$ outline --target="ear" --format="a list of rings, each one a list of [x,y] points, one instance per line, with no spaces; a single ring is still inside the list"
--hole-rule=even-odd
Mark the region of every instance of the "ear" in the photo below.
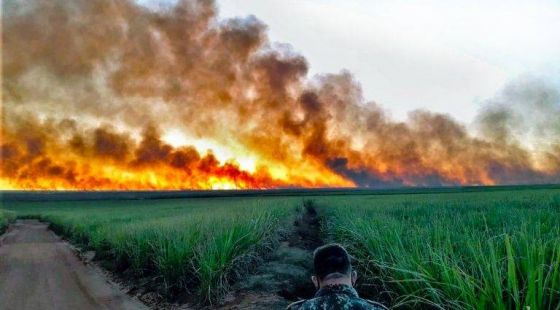
[[[320,287],[318,278],[316,276],[312,276],[311,279],[316,289],[319,289]]]
[[[351,280],[352,286],[354,286],[357,280],[357,273],[356,271],[352,271],[351,276]]]

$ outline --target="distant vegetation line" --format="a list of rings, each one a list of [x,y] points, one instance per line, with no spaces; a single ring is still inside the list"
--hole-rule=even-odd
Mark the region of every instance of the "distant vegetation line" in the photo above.
[[[0,190],[1,201],[62,201],[85,200],[127,200],[193,198],[232,197],[257,196],[289,196],[344,195],[390,195],[413,194],[455,193],[468,192],[522,190],[549,189],[560,189],[560,184],[540,184],[538,185],[507,185],[485,186],[456,186],[434,187],[407,187],[378,189],[364,188],[316,188],[312,189],[306,188],[266,189],[238,190],[173,190],[163,191],[159,190],[149,191],[132,190],[128,191],[68,191],[46,190]]]

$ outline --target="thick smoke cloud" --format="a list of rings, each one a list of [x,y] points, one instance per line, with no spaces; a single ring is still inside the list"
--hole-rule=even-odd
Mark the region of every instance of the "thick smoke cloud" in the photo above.
[[[512,83],[485,105],[476,121],[476,135],[448,116],[425,111],[413,111],[406,122],[394,122],[377,103],[364,101],[360,86],[347,71],[308,78],[308,62],[286,45],[275,45],[268,42],[265,25],[254,16],[224,20],[217,19],[217,6],[211,1],[179,1],[175,6],[160,10],[151,10],[129,1],[87,0],[63,1],[3,1],[2,164],[2,184],[20,188],[207,188],[219,186],[235,187],[346,186],[388,187],[408,185],[502,184],[560,182],[560,96],[558,91],[540,80],[527,78]],[[164,132],[178,129],[193,138],[210,140],[227,149],[239,150],[255,159],[255,169],[243,170],[234,155],[231,161],[218,160],[214,153],[188,146],[173,146],[163,140]]]

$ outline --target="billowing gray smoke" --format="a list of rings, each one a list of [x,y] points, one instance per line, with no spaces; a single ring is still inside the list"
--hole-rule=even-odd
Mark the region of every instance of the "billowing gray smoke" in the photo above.
[[[268,42],[265,25],[254,16],[223,20],[217,19],[217,8],[212,1],[181,1],[166,10],[150,10],[130,1],[86,0],[3,1],[2,164],[2,184],[11,188],[209,188],[217,184],[238,187],[334,186],[370,186],[542,183],[560,182],[560,92],[542,80],[526,78],[513,82],[487,104],[476,119],[476,135],[448,116],[426,111],[413,111],[406,122],[392,121],[377,103],[364,101],[360,87],[350,73],[327,74],[309,80],[307,60],[286,46],[274,47]],[[192,140],[207,140],[231,151],[232,161],[222,162],[211,152],[191,146],[174,146],[164,141],[164,132],[179,131]],[[253,169],[241,167],[242,157],[252,158]]]

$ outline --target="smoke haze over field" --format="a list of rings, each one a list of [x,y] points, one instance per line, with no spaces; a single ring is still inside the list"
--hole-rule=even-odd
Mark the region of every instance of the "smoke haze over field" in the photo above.
[[[37,1],[3,1],[3,54],[1,166],[3,188],[49,189],[166,189],[358,186],[376,187],[475,184],[560,183],[560,92],[545,81],[526,77],[513,81],[493,98],[489,98],[477,117],[475,134],[448,116],[421,110],[411,112],[406,122],[393,121],[380,105],[364,100],[358,81],[347,71],[308,78],[308,61],[286,45],[268,42],[265,24],[253,16],[223,20],[218,18],[216,5],[211,1],[181,1],[166,10],[151,10],[130,1],[77,0],[73,1]]]

